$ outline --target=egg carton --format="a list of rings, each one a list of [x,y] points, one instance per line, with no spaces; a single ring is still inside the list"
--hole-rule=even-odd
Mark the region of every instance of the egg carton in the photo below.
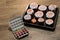
[[[23,38],[24,37],[28,35],[29,33],[27,30],[26,26],[25,28],[23,22],[22,17],[18,16],[19,17],[16,17],[10,20],[9,23],[9,27],[12,31],[12,32],[17,39]],[[17,36],[16,33],[19,33]],[[20,34],[21,34],[21,35],[20,36]],[[18,37],[18,35],[19,35],[19,36]]]
[[[18,17],[14,18],[9,21],[9,26],[12,30],[13,29],[17,27],[24,25],[23,24],[22,18]]]
[[[23,27],[19,29],[14,32],[13,33],[16,38],[16,39],[20,39],[25,37],[29,35],[29,33],[25,27]]]
[[[32,13],[31,16],[32,18],[29,20],[28,21],[24,19],[24,16],[27,15],[27,10],[32,8],[30,8],[30,5],[29,5],[26,9],[26,11],[23,16],[23,21],[25,26],[38,28],[41,29],[39,28],[46,30],[54,31],[56,28],[57,21],[59,12],[59,8],[58,7],[54,10],[51,12],[54,12],[55,16],[53,18],[49,18],[51,19],[55,22],[51,25],[48,25],[45,23],[46,19],[50,19],[46,17],[46,12],[50,11],[52,11],[48,9],[48,5],[47,7],[46,5],[47,9],[45,11],[41,11],[45,14],[44,15],[42,18],[44,18],[45,21],[43,23],[39,23],[38,20],[36,23],[32,23],[31,20],[33,18],[34,18],[37,20],[37,17],[36,19],[34,15],[35,12],[40,11],[42,10],[40,10],[37,8],[38,9],[33,9],[34,11],[33,15]],[[38,7],[40,6],[39,4]]]

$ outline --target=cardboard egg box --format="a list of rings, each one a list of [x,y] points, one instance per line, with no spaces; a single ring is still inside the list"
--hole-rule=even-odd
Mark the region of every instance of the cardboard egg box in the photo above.
[[[48,5],[47,7],[46,5],[47,9],[44,11],[42,11],[44,14],[42,18],[44,18],[44,21],[43,23],[39,23],[38,21],[36,23],[32,23],[31,20],[34,18],[37,20],[39,19],[34,16],[35,12],[40,11],[42,10],[40,10],[37,8],[38,9],[33,9],[34,11],[33,15],[32,13],[31,16],[32,18],[30,20],[26,20],[25,21],[24,16],[27,15],[27,10],[32,8],[30,8],[30,4],[27,8],[27,9],[23,16],[23,21],[25,26],[33,27],[37,28],[41,29],[39,28],[43,29],[53,31],[55,30],[57,22],[59,12],[59,8],[58,7],[54,10],[51,12],[54,12],[55,16],[51,18],[50,19],[52,19],[54,21],[53,24],[49,25],[48,26],[45,22],[48,18],[49,19],[49,18],[46,17],[46,13],[49,11],[52,11],[48,9]],[[39,4],[38,7],[40,6]]]

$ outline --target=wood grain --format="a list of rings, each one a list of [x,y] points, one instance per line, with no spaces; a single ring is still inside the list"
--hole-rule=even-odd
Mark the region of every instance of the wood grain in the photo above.
[[[14,38],[12,33],[8,30],[8,21],[12,18],[18,16],[22,16],[25,11],[27,5],[33,2],[37,2],[38,4],[42,4],[46,5],[55,4],[59,7],[59,11],[60,9],[60,0],[0,0],[0,40],[15,40],[15,38]],[[20,40],[60,40],[60,14],[59,15],[57,27],[55,32],[52,32],[39,29],[34,28],[30,28],[28,27],[29,32],[30,30],[30,35],[27,37],[23,39]],[[60,11],[58,12],[60,13]]]

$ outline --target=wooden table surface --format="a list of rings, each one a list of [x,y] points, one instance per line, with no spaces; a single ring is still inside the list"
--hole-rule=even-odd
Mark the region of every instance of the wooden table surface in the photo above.
[[[25,11],[27,5],[28,5],[33,2],[37,2],[39,4],[48,5],[52,4],[56,4],[59,8],[60,10],[60,0],[0,0],[0,40],[16,40],[13,35],[11,31],[8,30],[9,25],[8,27],[8,21],[12,18],[18,16],[22,16]],[[60,40],[60,11],[59,11],[58,24],[57,22],[56,30],[53,32],[48,31],[40,29],[27,27],[29,31],[30,35],[29,33],[29,36],[22,39],[20,40]]]

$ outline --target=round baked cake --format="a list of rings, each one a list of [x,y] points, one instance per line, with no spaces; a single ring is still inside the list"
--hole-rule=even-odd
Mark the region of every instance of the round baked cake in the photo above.
[[[32,9],[28,9],[27,12],[27,14],[31,14],[35,11]]]
[[[51,19],[47,19],[46,22],[46,24],[50,25],[53,24],[53,20]]]
[[[24,16],[25,21],[26,20],[30,20],[31,19],[31,15],[28,14]]]
[[[46,14],[47,19],[48,18],[51,18],[55,16],[54,12],[50,11],[49,10]]]
[[[47,8],[48,7],[44,5],[40,5],[38,9],[42,11],[45,11]]]
[[[38,4],[34,2],[30,4],[30,8],[33,9],[37,9],[38,5]]]
[[[48,10],[54,10],[58,7],[56,5],[52,4],[51,5],[50,4],[48,8],[50,9]]]
[[[39,17],[43,17],[43,15],[44,15],[42,11],[38,11],[33,15],[36,15],[34,16],[38,18]]]
[[[44,18],[40,18],[39,17],[38,22],[44,22]]]

